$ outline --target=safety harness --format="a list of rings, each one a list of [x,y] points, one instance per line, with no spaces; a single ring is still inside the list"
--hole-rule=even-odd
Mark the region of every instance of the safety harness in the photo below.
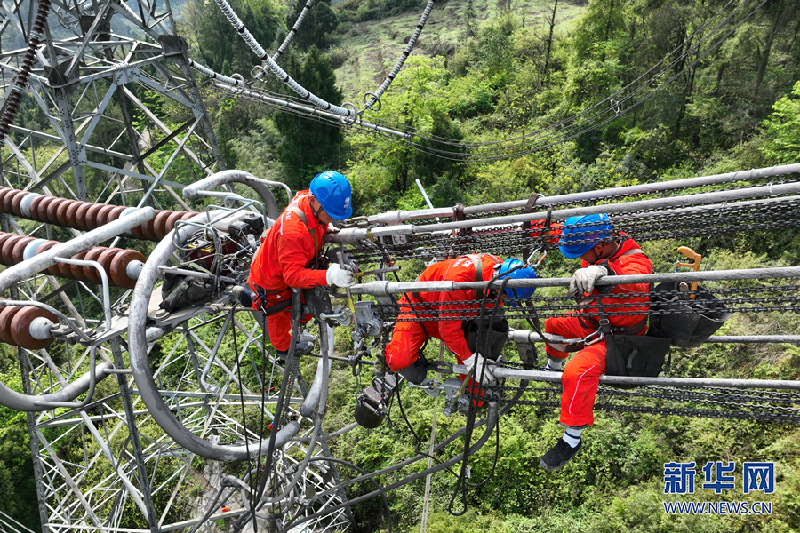
[[[603,306],[602,293],[594,298],[598,316],[597,320],[587,317],[581,317],[581,324],[585,326],[596,327],[595,336],[592,343],[605,339],[606,343],[606,374],[614,376],[649,377],[657,377],[661,371],[666,357],[671,347],[671,340],[639,334],[647,327],[647,316],[637,323],[630,326],[612,326]],[[610,260],[626,255],[645,254],[641,249],[635,248],[610,258]],[[607,270],[611,271],[607,264],[609,260],[605,260]],[[648,291],[652,291],[652,285]]]
[[[256,286],[256,292],[260,309],[267,317],[281,312],[292,306],[291,297],[285,300],[266,307],[264,307],[264,303],[268,294],[279,294],[287,291],[289,289],[281,289],[271,290]],[[302,210],[295,206],[290,206],[289,211],[297,215],[299,219],[303,222],[313,240],[315,252],[315,256],[312,262],[309,266],[313,267],[317,267],[321,266],[321,255],[317,236],[315,231],[310,228],[306,215]]]
[[[436,363],[430,363],[424,355],[424,351],[429,339],[427,328],[422,328],[425,335],[425,340],[419,349],[418,358],[412,365],[398,372],[412,383],[420,383],[428,371],[436,367]],[[489,330],[490,340],[490,348],[493,354],[499,341],[498,335],[502,336],[502,343],[496,351],[499,353],[507,338],[508,322],[504,319],[492,324]],[[462,321],[461,326],[469,347],[473,352],[477,352],[477,332],[480,325],[477,319]],[[420,318],[413,304],[424,307],[429,313],[433,314],[437,311],[432,304],[423,300],[420,292],[405,293],[405,296],[413,313]],[[483,263],[480,254],[469,254],[468,257],[475,266],[476,271],[475,282],[483,282]],[[475,299],[482,299],[485,295],[483,290],[477,289]],[[492,257],[496,265],[501,263],[498,258]],[[492,358],[490,354],[486,356]]]
[[[610,322],[605,314],[601,303],[602,293],[601,295],[592,299],[597,301],[598,313],[599,320],[591,317],[583,316],[579,317],[582,326],[588,329],[593,329],[604,334],[627,335],[636,335],[644,330],[647,325],[647,316],[635,324],[628,326],[611,326]],[[613,272],[609,265],[610,261],[624,256],[641,254],[645,253],[639,248],[635,248],[597,263],[597,264],[606,268],[609,272]],[[648,292],[653,289],[651,285]]]

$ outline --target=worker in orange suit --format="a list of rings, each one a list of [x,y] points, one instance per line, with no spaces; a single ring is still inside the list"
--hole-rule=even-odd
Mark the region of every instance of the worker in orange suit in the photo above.
[[[540,466],[549,471],[563,467],[581,448],[581,431],[594,423],[593,409],[600,376],[606,372],[606,343],[604,339],[591,343],[599,337],[600,326],[597,299],[609,321],[610,332],[619,335],[642,335],[646,334],[649,284],[643,283],[608,286],[602,293],[595,288],[596,281],[606,276],[648,274],[653,272],[652,263],[634,240],[623,233],[614,231],[609,217],[603,213],[567,218],[559,242],[559,250],[568,259],[581,258],[581,267],[572,276],[569,293],[587,302],[587,307],[564,316],[547,318],[544,332],[570,339],[588,339],[563,368],[560,422],[565,426],[565,434],[540,460]],[[564,360],[569,354],[547,344],[546,349],[548,360],[546,370],[561,370]],[[624,314],[606,314],[612,310],[619,309],[624,304]]]
[[[399,301],[400,308],[392,338],[385,351],[385,359],[390,370],[401,374],[412,382],[419,383],[424,378],[425,368],[417,368],[422,349],[429,338],[441,339],[454,355],[459,364],[465,365],[468,371],[482,384],[490,384],[495,380],[487,368],[487,358],[498,354],[483,354],[479,352],[480,346],[470,347],[468,328],[463,327],[479,317],[483,290],[457,290],[448,292],[424,291],[404,294]],[[435,263],[427,267],[418,278],[418,282],[465,282],[488,281],[509,277],[513,279],[531,279],[536,277],[535,271],[518,259],[507,259],[503,261],[490,254],[473,254]],[[357,400],[356,421],[364,427],[377,427],[385,415],[384,406],[396,383],[392,375],[385,378],[376,378]],[[518,289],[506,289],[505,296],[516,299],[531,297],[533,288]],[[490,319],[496,297],[490,293],[486,299],[484,316]],[[507,330],[501,333],[500,349],[507,336]]]
[[[320,252],[328,225],[334,220],[344,220],[352,215],[352,196],[350,183],[344,175],[334,171],[327,171],[319,174],[311,181],[309,189],[298,192],[264,238],[252,262],[248,279],[249,293],[238,298],[246,305],[250,303],[252,307],[265,313],[269,338],[279,357],[285,357],[291,344],[292,319],[291,314],[291,289],[305,289],[321,286],[349,287],[355,284],[352,271],[346,266],[331,264],[327,269],[321,268]],[[303,353],[309,351],[314,344],[306,342],[296,344],[296,352]],[[306,315],[303,320],[310,321],[310,315]]]

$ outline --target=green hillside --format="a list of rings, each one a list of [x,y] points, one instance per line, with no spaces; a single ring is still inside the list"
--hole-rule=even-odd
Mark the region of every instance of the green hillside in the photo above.
[[[339,65],[335,70],[338,84],[343,90],[346,100],[360,102],[364,91],[375,91],[400,57],[407,42],[419,22],[424,3],[417,3],[417,9],[390,16],[378,16],[377,20],[359,21],[358,11],[367,3],[351,0],[335,5],[343,20],[332,37],[330,55],[335,65]],[[464,1],[460,0],[452,0],[435,4],[412,54],[432,57],[440,54],[451,59],[458,47],[465,40],[470,25],[474,30],[496,18],[497,14],[510,7],[519,22],[520,28],[531,34],[548,32],[554,3],[543,0],[528,0],[515,2],[509,7],[508,2],[489,0]],[[556,7],[556,31],[563,33],[567,31],[574,20],[585,8],[586,2],[566,2],[561,0]]]

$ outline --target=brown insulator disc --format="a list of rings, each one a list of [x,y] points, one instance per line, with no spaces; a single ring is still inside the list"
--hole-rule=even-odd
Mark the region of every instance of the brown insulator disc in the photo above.
[[[185,213],[184,211],[173,211],[168,218],[165,227],[165,235],[173,230],[176,221],[181,220]]]
[[[140,227],[145,238],[150,241],[157,242],[160,240],[155,233],[154,222],[155,224],[155,217],[142,224]]]
[[[19,235],[15,235],[10,238],[5,240],[2,245],[2,248],[0,248],[0,257],[4,265],[10,266],[14,265],[12,257],[12,253],[17,242],[21,240],[26,238],[26,236]]]
[[[66,221],[66,226],[72,228],[78,229],[77,218],[77,210],[86,202],[77,201],[73,201],[69,206],[66,211],[65,217]]]
[[[129,207],[121,206],[114,206],[112,210],[109,213],[106,223],[109,223],[118,220],[122,213],[126,211]]]
[[[110,280],[110,266],[113,259],[116,254],[122,250],[115,248],[108,248],[101,253],[98,257],[96,262],[100,263]]]
[[[51,224],[58,225],[57,212],[60,205],[68,201],[66,198],[55,198],[47,204],[46,215],[47,219],[45,220]]]
[[[85,221],[88,230],[92,230],[98,227],[97,220],[99,213],[106,205],[101,203],[93,203],[89,209],[86,214]]]
[[[37,220],[43,222],[48,222],[48,212],[50,208],[50,204],[58,198],[51,196],[43,196],[42,199],[35,203],[35,211],[31,211],[33,217]]]
[[[108,249],[104,247],[95,247],[89,250],[88,250],[84,258],[84,259],[93,261],[97,261],[101,253]],[[94,283],[101,283],[101,277],[99,273],[96,268],[90,267],[92,268],[87,268],[87,275],[90,281]]]
[[[11,337],[16,345],[30,350],[46,348],[54,342],[55,338],[41,339],[35,339],[30,335],[29,328],[31,324],[36,318],[43,317],[49,320],[55,324],[58,324],[58,319],[55,315],[44,309],[31,306],[24,306],[22,310],[13,316],[11,322]]]
[[[63,227],[68,227],[67,212],[70,207],[78,201],[73,200],[69,199],[67,201],[63,202],[58,206],[56,214],[56,219],[59,225]]]
[[[142,240],[146,240],[146,239],[142,231],[142,225],[138,226],[134,226],[130,231],[132,235],[138,239]]]
[[[101,227],[107,224],[109,220],[109,215],[117,206],[112,205],[108,204],[104,204],[102,208],[99,211],[95,220],[95,227]]]
[[[3,212],[10,214],[13,213],[12,208],[12,202],[14,198],[18,195],[23,194],[28,194],[23,191],[14,189],[4,195],[2,199],[3,201],[3,207],[2,205]]]
[[[76,218],[76,225],[78,229],[85,230],[89,230],[87,223],[87,214],[88,212],[94,204],[89,202],[85,202],[77,208],[75,216]]]
[[[6,241],[16,235],[9,233],[3,233],[1,234],[0,235],[0,250],[2,250],[2,247],[5,242]],[[0,262],[2,262],[2,257],[0,254]]]
[[[41,195],[31,200],[31,201],[28,207],[31,219],[39,221],[46,221],[46,218],[42,216],[39,212],[39,206],[44,204],[43,203],[47,200],[52,197]]]
[[[60,262],[56,262],[56,265],[58,273],[57,276],[62,277],[69,279],[73,279],[71,267],[73,266],[66,263]]]
[[[14,265],[21,263],[23,260],[23,256],[25,249],[29,243],[30,243],[38,238],[27,236],[17,241],[16,242],[12,249],[11,258]]]
[[[87,271],[92,267],[80,265],[73,265],[69,265],[70,269],[70,278],[85,282],[89,282],[89,277]],[[87,251],[85,250],[73,256],[72,255],[72,259],[81,260],[85,258]]]
[[[38,255],[54,247],[59,243],[54,241],[50,241],[37,248],[36,255]],[[60,276],[60,269],[58,264],[56,264],[47,268],[43,273],[53,276]]]
[[[11,321],[14,315],[18,313],[23,308],[20,306],[2,306],[0,309],[0,340],[8,344],[14,344],[14,341],[11,335]]]
[[[25,197],[32,193],[27,191],[23,191],[22,193],[14,195],[11,202],[11,212],[17,216],[21,216],[20,205],[24,197]]]
[[[146,262],[146,257],[140,252],[133,250],[123,250],[115,255],[110,265],[110,274],[111,278],[116,285],[128,289],[134,289],[137,279],[133,279],[128,276],[126,270],[128,265],[135,260],[141,261],[142,263]]]
[[[162,240],[167,233],[166,229],[166,225],[169,218],[172,214],[172,211],[159,211],[154,218],[154,232],[158,240]]]

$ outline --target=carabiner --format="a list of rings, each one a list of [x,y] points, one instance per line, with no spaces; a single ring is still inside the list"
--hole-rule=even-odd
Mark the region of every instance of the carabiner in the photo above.
[[[540,247],[535,250],[531,252],[531,253],[528,257],[525,262],[526,264],[535,268],[539,267],[544,259],[545,259],[547,255],[547,251],[544,247]],[[541,256],[538,260],[534,265],[534,257],[541,252]]]
[[[598,328],[596,331],[585,337],[583,341],[585,346],[589,346],[597,343],[604,339],[604,334],[602,330]]]

